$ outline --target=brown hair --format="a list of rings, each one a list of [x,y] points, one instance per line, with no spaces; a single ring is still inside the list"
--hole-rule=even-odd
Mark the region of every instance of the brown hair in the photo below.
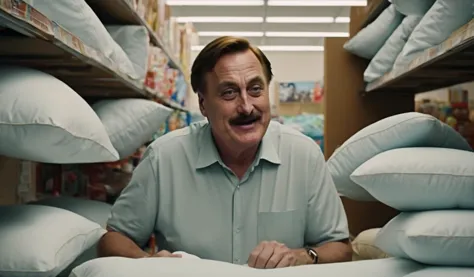
[[[205,46],[203,50],[199,53],[194,62],[191,71],[191,85],[193,90],[198,93],[204,93],[206,88],[205,83],[205,74],[212,71],[220,58],[226,55],[245,51],[249,50],[253,52],[260,62],[263,68],[266,80],[269,84],[273,76],[271,65],[270,61],[260,49],[251,45],[247,39],[228,36],[223,37],[220,37],[214,40]]]

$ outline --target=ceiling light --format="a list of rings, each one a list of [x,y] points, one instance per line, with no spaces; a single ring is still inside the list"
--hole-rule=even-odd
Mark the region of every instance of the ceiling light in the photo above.
[[[266,22],[271,23],[332,23],[334,22],[334,18],[332,17],[266,17]]]
[[[258,46],[262,51],[266,51],[285,52],[309,52],[320,51],[324,51],[324,47],[322,46],[300,45],[287,45],[289,46],[281,45],[268,45],[264,46]],[[204,47],[205,46],[192,46],[192,51],[201,51]]]
[[[212,17],[176,17],[177,22],[180,23],[194,22],[195,23],[262,23],[264,19],[262,18],[264,17],[214,17],[210,16]]]
[[[268,6],[366,6],[368,1],[364,0],[268,0]]]
[[[349,23],[350,21],[350,17],[336,17],[335,19],[335,23]]]
[[[348,37],[350,33],[344,32],[267,32],[266,31],[265,36],[270,37]]]
[[[205,31],[201,32],[198,32],[198,35],[202,37],[217,37],[226,36],[245,37],[260,37],[264,36],[264,32],[235,32],[211,31]]]
[[[167,0],[167,5],[172,6],[262,6],[264,5],[264,1],[262,0]]]

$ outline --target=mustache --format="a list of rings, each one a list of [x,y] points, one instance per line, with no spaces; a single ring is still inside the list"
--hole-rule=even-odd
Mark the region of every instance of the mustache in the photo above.
[[[233,125],[242,125],[251,123],[261,119],[261,114],[257,112],[253,112],[250,114],[240,114],[236,117],[230,120],[230,124]]]

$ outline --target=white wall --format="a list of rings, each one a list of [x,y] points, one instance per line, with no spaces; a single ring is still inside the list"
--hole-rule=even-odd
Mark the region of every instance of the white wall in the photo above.
[[[274,75],[274,80],[280,82],[303,81],[322,81],[324,72],[324,52],[267,52],[265,53],[272,64],[272,68]],[[188,103],[188,108],[193,111],[199,112],[197,96],[193,93],[189,98]],[[193,52],[192,59],[193,61],[198,52]],[[271,99],[275,99],[272,96]]]

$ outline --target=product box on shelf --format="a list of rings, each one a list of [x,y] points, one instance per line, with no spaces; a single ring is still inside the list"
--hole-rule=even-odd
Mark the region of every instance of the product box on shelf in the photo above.
[[[0,205],[7,205],[22,204],[36,199],[36,169],[37,163],[29,161],[25,161],[9,157],[0,156],[0,178],[1,182],[0,187]]]
[[[145,82],[145,86],[156,91],[163,93],[166,87],[165,84],[167,77],[167,71],[169,59],[163,51],[163,50],[155,46],[150,46],[149,50],[148,59],[148,68],[146,77]]]

